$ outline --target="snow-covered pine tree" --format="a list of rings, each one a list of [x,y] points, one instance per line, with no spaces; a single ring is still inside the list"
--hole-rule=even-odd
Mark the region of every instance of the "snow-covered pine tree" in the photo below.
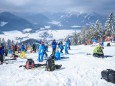
[[[105,34],[106,36],[110,36],[115,34],[114,32],[113,25],[113,19],[114,21],[113,13],[110,13],[110,14],[107,19],[105,23]]]
[[[84,26],[78,36],[78,37],[80,44],[84,44],[89,38],[88,37],[89,32],[90,33],[86,26]]]
[[[91,25],[87,34],[88,39],[92,39],[94,36],[95,30],[94,25]]]
[[[0,39],[0,45],[1,43],[1,37]]]
[[[13,46],[15,44],[14,40],[12,40],[11,43]]]
[[[8,38],[7,43],[8,45],[12,45],[12,41],[9,39]]]
[[[94,37],[98,39],[98,38],[102,37],[102,26],[100,25],[102,25],[99,20],[97,20],[95,26]]]
[[[72,44],[74,45],[78,44],[78,36],[76,32],[73,34]]]

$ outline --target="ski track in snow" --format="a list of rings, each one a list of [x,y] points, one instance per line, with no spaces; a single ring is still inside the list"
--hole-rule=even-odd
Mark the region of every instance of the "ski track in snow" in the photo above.
[[[91,55],[86,55],[87,53],[91,53],[92,55],[92,51],[94,48],[89,45],[85,46],[84,45],[81,45],[77,46],[71,46],[71,50],[69,50],[69,54],[67,55],[63,55],[61,56],[65,56],[70,58],[59,60],[60,61],[55,61],[55,64],[62,64],[62,68],[58,70],[52,71],[54,72],[45,71],[45,69],[44,67],[33,69],[27,70],[23,68],[24,67],[19,68],[20,65],[25,65],[25,63],[27,59],[17,59],[17,61],[11,61],[7,62],[10,64],[6,64],[0,65],[0,86],[39,86],[37,85],[42,86],[115,86],[115,84],[108,82],[104,81],[106,80],[101,79],[101,71],[107,69],[111,69],[115,70],[115,56],[102,59],[103,58],[95,58]],[[107,55],[114,55],[115,46],[111,47],[105,47],[104,49],[104,53]],[[33,58],[36,64],[37,62],[38,64],[37,57],[37,53],[27,53],[26,56],[28,58]],[[49,49],[48,55],[52,54],[51,53],[51,49]],[[45,63],[46,61],[45,59],[44,61],[40,63]]]

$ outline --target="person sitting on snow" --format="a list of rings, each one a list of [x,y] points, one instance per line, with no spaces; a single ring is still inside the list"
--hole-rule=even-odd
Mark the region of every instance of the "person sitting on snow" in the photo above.
[[[93,56],[96,57],[104,57],[103,49],[100,45],[96,47],[95,47],[93,51]]]

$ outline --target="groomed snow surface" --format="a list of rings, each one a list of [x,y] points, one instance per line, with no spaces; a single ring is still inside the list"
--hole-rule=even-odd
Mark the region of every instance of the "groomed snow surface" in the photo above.
[[[115,46],[111,46],[109,47],[105,46],[104,49],[104,54],[107,55],[113,56],[114,57],[102,58],[96,58],[91,55],[86,55],[87,53],[91,53],[92,55],[92,51],[94,48],[94,46],[88,45],[81,45],[77,46],[71,46],[71,50],[69,50],[69,54],[67,55],[61,55],[69,58],[56,61],[54,62],[57,64],[62,64],[62,68],[58,70],[52,71],[54,72],[45,71],[45,69],[44,67],[27,70],[23,68],[24,67],[19,68],[20,65],[25,65],[26,59],[20,59],[19,57],[17,61],[9,61],[9,64],[6,64],[0,65],[0,86],[115,86],[115,84],[108,82],[102,79],[101,78],[101,71],[107,69],[111,69],[115,70],[115,55],[114,50],[115,52]],[[36,64],[40,62],[37,61],[38,54],[37,56],[37,53],[27,53],[26,56],[28,58],[33,58]],[[51,54],[51,48],[49,48],[48,56],[49,55]],[[44,60],[41,64],[46,62],[46,60]]]

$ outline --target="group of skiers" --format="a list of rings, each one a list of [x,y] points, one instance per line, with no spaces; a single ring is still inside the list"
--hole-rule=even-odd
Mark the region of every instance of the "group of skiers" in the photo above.
[[[2,43],[0,46],[0,62],[1,62],[0,64],[3,64],[4,59],[3,57],[8,55],[8,53],[12,54],[13,57],[18,57],[18,53],[19,53],[23,52],[24,56],[22,55],[23,58],[25,56],[25,52],[28,50],[28,46],[26,46],[22,43],[20,46],[16,44],[17,45],[10,45],[6,48]],[[55,57],[52,59],[59,60],[60,60],[60,54],[63,53],[63,49],[65,54],[69,54],[68,49],[70,49],[70,45],[71,43],[69,39],[66,40],[64,44],[62,41],[56,42],[55,38],[53,41],[52,39],[51,45],[50,43],[52,50],[51,56],[52,55]],[[48,53],[48,48],[49,44],[42,41],[40,44],[40,45],[33,44],[31,47],[32,48],[32,52],[36,52],[34,53],[38,52],[38,61],[40,62],[44,61],[43,60],[45,56],[47,58],[48,56],[47,51]],[[99,46],[96,46],[93,51],[93,56],[96,57],[104,57],[104,55],[103,51],[104,47],[103,48],[104,44],[104,39],[101,40],[103,41],[99,43]],[[97,43],[96,39],[93,39],[92,42]]]
[[[3,62],[5,58],[3,58],[9,54],[11,55],[11,57],[16,59],[17,56],[18,58],[18,53],[23,52],[27,51],[26,50],[26,49],[23,43],[19,46],[18,44],[14,44],[5,46],[5,45],[1,43],[0,46],[0,64],[3,64]]]
[[[59,60],[60,58],[60,53],[63,53],[64,48],[65,50],[65,54],[68,54],[68,49],[70,49],[70,41],[71,40],[67,39],[64,46],[62,41],[61,40],[58,44],[55,39],[54,39],[51,44],[52,51],[52,55],[54,55],[54,58],[53,59]],[[47,46],[44,45],[44,42],[41,42],[41,45],[39,46],[38,53],[38,61],[41,62],[43,61],[44,53],[46,57],[48,56],[47,53],[47,48],[48,50]],[[59,51],[59,49],[60,49],[60,50]]]
[[[25,55],[25,53],[28,49],[30,46],[31,52],[36,52],[34,53],[38,52],[38,61],[41,62],[42,62],[44,57],[48,57],[47,51],[48,53],[48,48],[49,44],[47,42],[43,42],[43,41],[38,45],[34,43],[33,45],[29,46],[22,44],[24,43],[18,44],[14,44],[6,46],[5,47],[2,43],[0,46],[0,61],[2,65],[3,63],[5,55],[6,57],[9,53],[10,54],[12,58],[16,58],[19,57],[23,58]],[[68,54],[68,49],[70,49],[70,41],[71,40],[67,39],[64,45],[62,41],[61,40],[58,44],[55,39],[51,41],[53,42],[50,44],[52,49],[52,55],[53,55],[57,56],[54,58],[59,57],[56,59],[59,59],[60,55],[60,53],[63,53],[64,48],[65,50],[65,54]],[[19,55],[20,53],[20,57]]]

